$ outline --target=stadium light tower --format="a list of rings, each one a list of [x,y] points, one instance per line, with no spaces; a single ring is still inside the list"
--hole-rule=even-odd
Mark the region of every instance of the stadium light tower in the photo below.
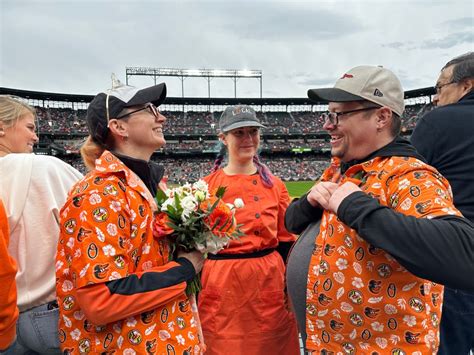
[[[184,80],[189,77],[201,77],[206,79],[208,83],[208,97],[211,98],[211,80],[215,78],[231,78],[234,82],[234,98],[237,98],[237,82],[239,78],[255,78],[259,80],[260,86],[260,98],[262,98],[262,70],[256,70],[216,69],[188,69],[166,68],[136,67],[126,67],[126,80],[127,86],[129,77],[134,76],[149,76],[153,77],[156,86],[158,76],[165,76],[178,77],[181,81],[182,97],[184,97]]]

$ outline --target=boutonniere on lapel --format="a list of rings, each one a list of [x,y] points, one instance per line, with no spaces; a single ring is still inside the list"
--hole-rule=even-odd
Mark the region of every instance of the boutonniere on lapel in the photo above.
[[[361,169],[353,174],[348,180],[349,180],[355,184],[360,187],[365,184],[368,178],[368,174],[365,170]]]

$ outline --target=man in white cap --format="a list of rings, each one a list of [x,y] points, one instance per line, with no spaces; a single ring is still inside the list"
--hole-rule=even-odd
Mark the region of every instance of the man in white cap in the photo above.
[[[309,266],[306,299],[306,317],[307,349],[323,354],[340,353],[367,353],[407,354],[417,352],[435,354],[438,348],[443,286],[425,280],[440,281],[435,273],[450,263],[432,252],[432,242],[447,249],[474,235],[474,228],[454,206],[448,182],[433,168],[425,163],[423,159],[409,143],[398,136],[404,107],[404,93],[398,78],[386,68],[371,66],[358,66],[343,74],[333,88],[308,90],[309,97],[317,102],[329,102],[329,111],[325,116],[324,128],[329,133],[333,159],[318,183],[314,185],[306,195],[292,203],[287,210],[285,222],[289,232],[300,233],[313,221],[321,220],[321,227],[316,239]],[[472,265],[460,265],[459,274],[471,272]],[[466,282],[462,277],[454,277],[451,269],[451,283]]]

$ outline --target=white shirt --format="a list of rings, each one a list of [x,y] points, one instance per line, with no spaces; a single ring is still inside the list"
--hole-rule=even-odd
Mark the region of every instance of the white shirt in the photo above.
[[[11,256],[17,261],[18,271],[16,278],[18,297],[18,306],[21,312],[43,304],[55,300],[55,258],[59,233],[59,211],[66,200],[68,192],[74,183],[82,178],[82,174],[71,166],[54,157],[29,154],[19,154],[13,153],[0,158],[0,197],[4,203],[7,214],[10,231],[10,242],[9,251]]]

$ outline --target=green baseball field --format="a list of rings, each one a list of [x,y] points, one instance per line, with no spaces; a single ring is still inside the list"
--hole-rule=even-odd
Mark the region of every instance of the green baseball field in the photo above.
[[[290,197],[293,198],[299,197],[305,193],[313,186],[315,182],[313,181],[298,181],[296,182],[285,182],[285,184],[289,193]],[[172,183],[168,184],[168,188],[173,188],[179,186],[178,184],[173,184]]]
[[[314,184],[316,182],[312,181],[299,181],[297,182],[285,182],[285,184],[288,190],[289,194],[292,198],[299,197],[309,190]]]

